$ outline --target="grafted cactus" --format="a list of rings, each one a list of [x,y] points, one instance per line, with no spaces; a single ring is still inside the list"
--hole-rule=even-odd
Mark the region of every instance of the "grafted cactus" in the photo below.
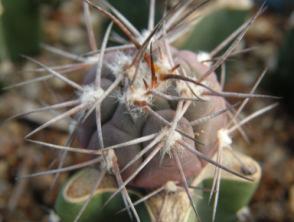
[[[86,76],[84,84],[79,85],[56,71],[33,59],[29,59],[40,65],[53,76],[64,81],[77,90],[78,99],[32,111],[33,112],[65,107],[72,107],[66,112],[55,117],[28,134],[27,138],[48,126],[66,117],[74,115],[76,120],[75,125],[71,130],[67,144],[63,146],[31,140],[35,143],[63,150],[58,170],[48,172],[58,172],[90,166],[94,167],[84,171],[71,179],[60,194],[55,208],[63,221],[93,221],[104,218],[103,214],[117,213],[117,206],[126,206],[122,211],[128,211],[129,217],[139,221],[196,221],[201,218],[207,221],[207,211],[204,210],[200,196],[207,197],[201,187],[212,183],[210,199],[214,196],[214,203],[211,215],[212,220],[228,219],[227,214],[235,214],[242,206],[246,205],[255,188],[260,175],[260,170],[254,161],[234,152],[231,148],[232,141],[231,134],[238,129],[242,132],[241,126],[250,120],[273,108],[276,104],[268,106],[239,121],[238,116],[250,98],[271,98],[271,96],[253,94],[264,73],[259,78],[250,93],[246,94],[223,91],[223,87],[219,84],[215,72],[235,50],[238,43],[244,35],[249,26],[260,12],[246,23],[213,53],[215,55],[232,40],[236,39],[216,62],[207,54],[178,50],[170,45],[186,29],[194,15],[194,11],[204,5],[195,1],[180,1],[170,7],[158,24],[154,26],[154,15],[155,1],[151,0],[148,30],[141,33],[126,20],[119,12],[106,2],[102,1],[97,5],[85,0],[84,6],[88,30],[91,42],[93,41],[89,20],[89,5],[112,20],[128,38],[128,44],[106,48],[112,25],[107,28],[100,51],[90,56],[74,57],[84,64],[89,64],[93,66]],[[226,184],[226,191],[236,184],[243,189],[245,197],[236,188],[234,196],[240,195],[239,201],[233,201],[234,206],[225,203],[224,211],[217,209],[218,198],[223,196],[220,190],[220,184]],[[68,151],[89,154],[91,158],[86,162],[73,166],[62,168],[65,156]],[[226,101],[226,97],[236,97],[244,100],[237,110]],[[77,148],[70,147],[74,135],[79,139],[81,147]],[[147,205],[138,211],[137,205],[143,201]],[[133,190],[137,190],[141,193],[134,199]],[[116,199],[119,194],[122,198]],[[94,49],[96,44],[91,44]]]

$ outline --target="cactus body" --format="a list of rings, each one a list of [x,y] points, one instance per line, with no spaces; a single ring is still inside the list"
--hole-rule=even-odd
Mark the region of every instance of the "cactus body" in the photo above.
[[[116,101],[111,94],[105,101],[105,107],[102,103],[102,129],[104,142],[104,146],[106,147],[121,143],[144,136],[159,132],[167,126],[155,117],[142,110],[135,114],[136,111],[128,111],[127,103]],[[224,127],[227,120],[226,116],[219,116],[208,122],[192,127],[189,122],[225,108],[225,103],[223,98],[219,97],[209,97],[208,101],[204,100],[194,101],[178,124],[180,129],[196,140],[201,141],[204,145],[195,144],[196,142],[187,138],[183,138],[184,141],[211,157],[216,150],[217,142],[217,132],[220,128]],[[175,160],[169,155],[165,155],[162,161],[160,161],[162,153],[158,153],[142,171],[131,183],[131,185],[142,188],[157,188],[163,185],[170,180],[179,180],[180,176],[177,170]],[[197,55],[188,51],[180,51],[174,50],[174,56],[179,65],[184,68],[191,78],[197,79],[200,74],[208,70],[207,66],[200,63],[197,59]],[[81,145],[86,148],[93,149],[99,148],[99,144],[94,112],[89,119],[79,130]],[[184,167],[187,177],[194,176],[198,174],[205,163],[180,146],[176,148],[180,152],[181,161],[185,164]],[[165,119],[171,123],[175,115],[175,110],[177,106],[178,102],[171,102],[165,99],[153,97],[150,106],[160,115]],[[115,151],[118,158],[119,165],[121,169],[137,155],[150,142],[145,143],[123,148]],[[115,76],[124,74],[112,73],[108,68],[113,64],[105,59],[105,68],[102,74],[102,86],[112,84],[108,81],[114,81]],[[132,174],[144,160],[148,153],[146,153],[143,157],[139,159],[127,170],[122,175],[124,179]],[[161,92],[166,93],[170,91],[175,95],[179,95],[175,88],[176,86],[171,79],[170,83],[163,82],[159,84],[169,85]],[[220,88],[214,73],[207,81],[208,85],[217,91]],[[87,76],[86,83],[91,85],[94,80],[96,67]],[[105,56],[107,58],[114,58],[122,52],[116,52]],[[118,95],[124,87],[117,89],[117,97],[125,95]],[[141,90],[145,90],[142,83]],[[146,69],[147,76],[150,70]],[[144,62],[142,66],[148,66]],[[109,115],[104,117],[103,113]]]

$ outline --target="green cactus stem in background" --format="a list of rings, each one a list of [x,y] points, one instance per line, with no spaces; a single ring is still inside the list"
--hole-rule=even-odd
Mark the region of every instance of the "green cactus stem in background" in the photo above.
[[[80,211],[85,201],[87,201],[95,183],[97,177],[99,177],[99,170],[92,168],[86,168],[77,173],[68,181],[60,192],[55,205],[56,210],[62,221],[63,222],[72,222]],[[79,220],[81,222],[91,222],[95,221],[104,222],[110,221],[117,222],[129,221],[129,216],[127,212],[128,211],[120,212],[119,211],[124,208],[124,204],[123,199],[119,196],[113,199],[110,204],[104,207],[104,203],[115,190],[115,182],[113,178],[108,176],[104,177],[100,185],[96,190],[89,204]],[[150,209],[143,203],[136,207],[141,220],[145,222],[152,222],[151,218]],[[129,191],[131,197],[133,201],[136,201],[140,196],[137,192]]]
[[[222,6],[215,9],[211,11],[204,17],[200,19],[200,20],[190,32],[182,47],[194,51],[211,51],[236,29],[241,26],[241,25],[249,15],[250,11],[249,5],[241,8],[237,8]]]
[[[294,102],[293,98],[294,94],[293,90],[294,74],[293,76],[294,65],[293,61],[294,55],[294,13],[289,19],[288,25],[288,29],[285,33],[283,39],[282,44],[279,50],[276,63],[274,69],[270,74],[270,78],[267,78],[267,81],[265,81],[263,87],[267,90],[280,96],[283,97],[283,102],[286,106],[287,110],[293,113],[294,109]]]
[[[128,19],[138,30],[142,30],[146,28],[146,25],[148,21],[148,1],[127,0],[122,1],[112,0],[107,1],[110,3],[124,15],[128,18]],[[156,11],[156,20],[157,22],[162,14],[162,4],[159,0],[155,3],[157,4]]]
[[[3,33],[3,26],[2,22],[3,23],[2,19],[3,9],[2,3],[0,0],[0,61],[5,58],[6,51]]]
[[[19,60],[21,54],[33,55],[39,52],[40,48],[41,31],[40,30],[40,22],[39,7],[40,1],[36,0],[2,0],[2,9],[3,11],[0,18],[0,23],[2,23],[2,31],[0,31],[1,38],[2,38],[6,47],[0,49],[2,52],[0,54],[4,53],[3,51],[6,50],[5,55],[14,60]]]
[[[220,190],[218,203],[218,207],[216,210],[215,220],[220,222],[224,221],[228,222],[237,220],[237,214],[242,208],[247,206],[258,185],[261,178],[261,169],[259,165],[256,161],[249,157],[245,155],[232,150],[226,149],[223,154],[225,159],[224,164],[228,167],[235,170],[248,176],[252,179],[252,181],[248,181],[236,177],[231,175],[226,172],[222,172],[222,175],[220,183]],[[205,221],[211,221],[213,213],[213,200],[210,201],[210,192],[202,192],[202,197],[199,201],[197,205],[197,209],[199,210],[200,217]],[[204,190],[210,190],[213,186],[212,187],[214,176],[214,169],[211,165],[207,165],[207,169],[204,169],[204,174],[197,179],[201,185]],[[240,161],[235,160],[237,155]],[[210,205],[207,204],[210,202]]]
[[[249,177],[251,181],[244,180],[223,171],[220,184],[219,205],[217,210],[215,222],[221,222],[226,221],[228,222],[237,220],[237,212],[248,204],[261,178],[261,169],[257,162],[245,155],[225,148],[223,155],[225,156],[224,165],[237,171]],[[192,222],[197,222],[197,220],[184,190],[170,182],[161,192],[147,200],[143,203],[135,205],[142,222],[148,222],[155,218],[160,221],[165,222],[173,221]],[[60,192],[55,206],[56,211],[61,218],[63,222],[69,222],[73,221],[90,194],[97,178],[99,177],[99,170],[92,168],[87,168],[73,175],[64,186]],[[82,222],[94,221],[105,222],[111,218],[111,221],[129,221],[130,219],[126,211],[116,214],[116,213],[125,208],[123,201],[121,197],[117,197],[110,202],[105,208],[104,203],[115,190],[115,182],[113,178],[109,176],[104,178],[102,182],[95,192],[80,220]],[[202,221],[212,221],[213,201],[209,204],[209,197],[213,182],[215,168],[211,165],[207,165],[200,175],[192,183],[191,190],[194,190],[194,200],[197,205],[197,210]],[[134,202],[144,195],[129,189],[130,196],[132,196]],[[235,155],[237,155],[240,161],[236,160]]]

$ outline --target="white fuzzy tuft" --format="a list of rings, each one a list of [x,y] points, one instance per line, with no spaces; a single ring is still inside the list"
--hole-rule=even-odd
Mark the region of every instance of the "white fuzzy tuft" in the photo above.
[[[105,160],[101,162],[100,169],[106,169],[107,171],[108,172],[112,174],[113,164],[117,159],[116,160],[116,156],[113,150],[111,149],[109,150],[105,150],[103,153],[104,157],[103,160]]]
[[[212,63],[210,62],[211,58],[210,54],[206,52],[202,51],[201,50],[198,54],[197,52],[197,58],[199,62],[207,66],[211,66]]]
[[[93,104],[103,95],[104,91],[102,88],[97,88],[92,85],[88,85],[83,88],[83,92],[80,96],[81,103],[86,104]]]
[[[116,77],[117,76],[124,74],[127,67],[128,66],[130,65],[133,59],[132,56],[128,55],[125,53],[118,51],[115,55],[112,61],[108,62],[107,65],[108,67]]]
[[[182,139],[182,136],[180,135],[181,134],[175,131],[172,131],[174,132],[171,132],[171,134],[166,135],[171,137],[169,137],[169,141],[167,141],[169,145],[170,147],[171,145],[171,147],[175,145],[176,142]]]
[[[178,189],[178,188],[175,182],[173,181],[168,181],[165,186],[165,191],[169,193],[173,193],[177,191]]]
[[[161,130],[161,134],[164,134],[164,136],[162,140],[166,143],[166,147],[170,150],[165,151],[168,152],[173,148],[173,147],[176,143],[177,141],[182,140],[182,138],[181,134],[173,130],[169,130],[171,129],[166,127]]]
[[[224,129],[219,129],[221,130],[218,130],[217,134],[219,145],[222,148],[226,147],[229,148],[232,143],[232,140],[230,136],[229,137],[229,133],[228,130]]]

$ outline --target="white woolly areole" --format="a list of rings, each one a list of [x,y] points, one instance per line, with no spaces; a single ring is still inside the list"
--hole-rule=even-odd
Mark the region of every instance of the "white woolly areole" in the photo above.
[[[108,62],[107,65],[108,67],[115,76],[125,75],[130,81],[133,80],[134,76],[135,76],[136,68],[135,66],[130,66],[133,61],[134,57],[133,56],[119,51],[120,52],[117,52],[112,60],[113,61]],[[143,79],[150,78],[149,72],[150,72],[148,67],[147,67],[146,63],[142,62],[140,62],[137,72],[137,77],[135,83],[134,81],[134,85],[138,85],[138,83],[141,84],[142,80]]]
[[[104,91],[102,88],[97,88],[93,86],[86,86],[83,88],[83,92],[80,96],[81,103],[86,104],[92,104],[96,102],[97,100],[98,99],[103,95]]]
[[[102,151],[104,156],[103,160],[105,160],[101,162],[100,169],[105,169],[110,173],[112,173],[113,163],[113,162],[117,160],[116,157],[116,156],[113,150],[112,149],[108,150],[104,150],[104,152],[102,148]]]
[[[165,140],[167,147],[170,149],[174,146],[176,142],[182,139],[182,138],[181,134],[177,132],[174,130],[171,131],[169,128],[163,128],[161,131],[162,134],[164,134],[163,140]],[[168,149],[167,153],[169,151]]]
[[[199,62],[205,65],[210,66],[211,66],[212,63],[208,61],[212,60],[211,59],[211,57],[209,53],[203,51],[199,51],[201,52],[197,53],[197,58]]]
[[[170,140],[168,141],[167,141],[170,146],[174,146],[176,142],[182,139],[182,136],[180,135],[181,134],[175,131],[172,131],[174,132],[170,132],[172,133],[168,135]]]
[[[224,129],[219,129],[221,130],[218,130],[217,134],[219,145],[219,146],[223,148],[226,147],[230,147],[231,143],[232,145],[232,140],[230,136],[229,137],[229,133],[228,130]]]
[[[173,181],[168,181],[165,186],[165,191],[168,192],[176,192],[177,190],[177,186],[175,182]]]
[[[133,56],[128,55],[125,53],[118,51],[114,56],[112,60],[108,63],[107,64],[108,67],[112,72],[115,76],[118,76],[124,73],[127,66],[129,66],[131,63],[133,58],[131,57]]]

